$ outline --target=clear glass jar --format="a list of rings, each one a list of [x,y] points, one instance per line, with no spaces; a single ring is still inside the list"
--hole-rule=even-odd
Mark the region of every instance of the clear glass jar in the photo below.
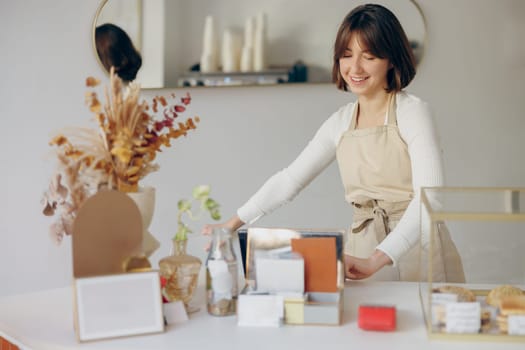
[[[207,307],[209,314],[216,316],[226,316],[235,314],[238,294],[238,264],[236,256],[233,249],[232,238],[232,232],[225,228],[214,228],[212,236],[212,243],[206,263],[206,277]]]

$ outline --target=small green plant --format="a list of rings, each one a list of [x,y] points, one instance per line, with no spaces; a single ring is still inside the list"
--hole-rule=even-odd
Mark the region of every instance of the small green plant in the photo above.
[[[188,225],[183,221],[183,216],[186,215],[193,221],[199,220],[203,212],[208,212],[213,220],[220,220],[221,216],[219,209],[219,204],[214,199],[210,198],[210,186],[206,185],[195,186],[192,192],[192,200],[184,199],[179,200],[178,205],[178,209],[177,220],[178,228],[173,240],[178,241],[186,240],[188,233],[192,233],[192,231]],[[198,211],[194,212],[192,205],[193,201],[199,203]]]

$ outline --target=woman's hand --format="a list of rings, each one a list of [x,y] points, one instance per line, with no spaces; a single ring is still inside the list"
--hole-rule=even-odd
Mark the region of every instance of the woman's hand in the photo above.
[[[231,218],[225,222],[217,224],[208,224],[204,225],[201,231],[202,234],[207,235],[211,235],[213,231],[213,229],[218,228],[226,228],[230,230],[232,232],[234,232],[240,227],[245,224],[243,223],[237,215],[236,215]],[[205,251],[209,251],[211,246],[211,242],[210,243],[209,241],[205,247]]]
[[[384,253],[381,251],[377,250],[368,258],[358,258],[353,256],[347,255],[344,256],[345,262],[345,277],[351,279],[360,280],[371,276],[380,269],[384,266],[392,263],[391,259]]]
[[[233,232],[235,231],[244,224],[237,215],[235,215],[225,222],[216,224],[208,224],[204,225],[201,231],[202,234],[207,235],[211,235],[212,232],[214,228],[226,228]]]

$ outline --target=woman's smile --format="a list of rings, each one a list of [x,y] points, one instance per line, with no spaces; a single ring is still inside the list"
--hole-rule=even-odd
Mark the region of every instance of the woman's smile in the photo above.
[[[359,77],[351,76],[350,79],[353,83],[357,84],[361,84],[362,83],[368,79],[368,77]]]

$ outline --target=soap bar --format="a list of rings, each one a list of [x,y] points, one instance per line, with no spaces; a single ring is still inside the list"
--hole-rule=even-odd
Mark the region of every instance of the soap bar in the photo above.
[[[366,330],[385,331],[394,331],[396,328],[396,310],[395,306],[373,305],[360,305],[358,312],[358,326],[362,329]]]

